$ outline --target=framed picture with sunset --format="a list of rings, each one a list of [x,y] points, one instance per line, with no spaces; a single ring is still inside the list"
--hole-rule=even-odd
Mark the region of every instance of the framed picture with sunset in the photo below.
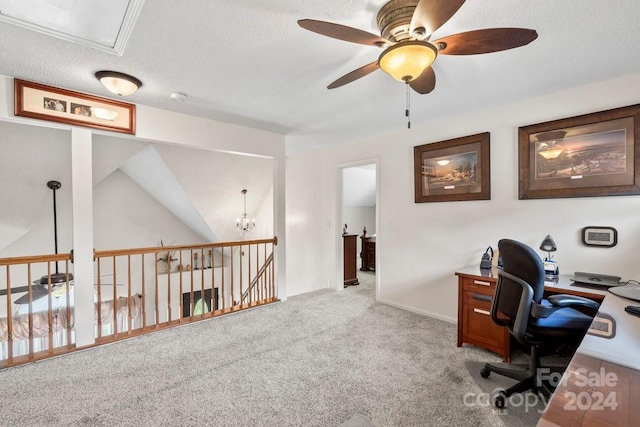
[[[640,194],[639,130],[640,116],[640,104],[522,127],[519,128],[519,199],[525,199],[583,197]]]
[[[478,200],[490,200],[490,136],[489,132],[422,145],[414,147],[414,177],[415,203]]]

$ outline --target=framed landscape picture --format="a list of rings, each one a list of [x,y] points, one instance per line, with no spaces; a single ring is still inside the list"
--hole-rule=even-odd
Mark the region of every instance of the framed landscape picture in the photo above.
[[[96,96],[26,81],[14,78],[14,92],[15,96],[14,115],[68,124],[95,128],[131,134],[135,134],[135,105]]]
[[[414,147],[414,179],[415,203],[453,201],[480,200],[490,200],[490,134],[486,132],[478,134]]]
[[[639,133],[640,105],[635,105],[563,119],[519,128],[519,199],[558,198],[640,194]]]

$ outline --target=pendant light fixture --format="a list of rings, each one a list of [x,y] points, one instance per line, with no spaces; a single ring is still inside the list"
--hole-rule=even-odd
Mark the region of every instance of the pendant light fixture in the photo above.
[[[247,189],[242,189],[241,193],[244,199],[244,208],[242,216],[236,219],[236,227],[239,232],[243,233],[250,232],[256,227],[255,218],[249,219],[249,215],[247,214],[246,207],[246,199]]]

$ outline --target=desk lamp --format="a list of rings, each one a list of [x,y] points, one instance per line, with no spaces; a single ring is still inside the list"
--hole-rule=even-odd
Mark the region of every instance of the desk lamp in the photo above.
[[[540,245],[540,250],[547,252],[548,256],[544,260],[544,264],[545,274],[551,276],[559,276],[559,269],[556,261],[552,260],[551,252],[555,252],[557,249],[556,245],[554,241],[550,235],[547,235],[543,240]]]

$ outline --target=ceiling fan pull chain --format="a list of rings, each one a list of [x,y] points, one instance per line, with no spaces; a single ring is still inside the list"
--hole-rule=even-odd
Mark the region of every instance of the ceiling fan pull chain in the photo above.
[[[411,127],[410,110],[410,96],[409,83],[407,80],[406,85],[406,106],[405,115],[407,118],[408,129],[412,128]]]

